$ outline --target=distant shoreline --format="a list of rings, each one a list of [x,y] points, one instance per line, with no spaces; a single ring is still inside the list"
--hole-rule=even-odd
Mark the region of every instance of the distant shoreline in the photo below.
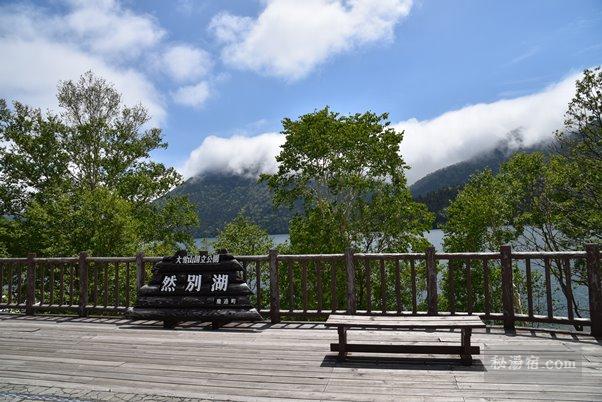
[[[425,234],[427,238],[435,247],[438,252],[443,251],[443,234],[442,230],[438,229],[432,229]],[[198,247],[202,247],[207,243],[207,251],[213,251],[212,244],[218,239],[215,237],[200,237],[195,239],[195,243]],[[268,235],[273,239],[275,245],[283,244],[285,242],[289,239],[289,234],[287,233],[285,234],[272,234]]]

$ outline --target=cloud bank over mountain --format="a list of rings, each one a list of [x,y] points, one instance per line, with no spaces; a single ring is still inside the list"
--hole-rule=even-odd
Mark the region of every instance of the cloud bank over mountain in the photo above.
[[[492,148],[516,129],[521,132],[523,146],[529,146],[554,136],[554,131],[562,127],[563,119],[567,106],[575,91],[575,82],[580,74],[574,74],[536,93],[511,99],[504,99],[489,103],[480,103],[466,106],[427,120],[410,119],[392,124],[395,129],[405,131],[404,139],[400,147],[401,154],[412,169],[407,173],[410,184],[428,173],[451,164],[465,160]],[[265,133],[255,136],[233,136],[228,138],[209,136],[191,154],[180,170],[188,177],[215,171],[251,175],[266,172],[276,172],[277,166],[275,158],[285,140],[283,135],[276,133]]]
[[[405,130],[405,136],[400,148],[405,160],[412,168],[408,174],[408,179],[412,182],[432,171],[470,158],[484,151],[490,150],[501,140],[505,139],[513,130],[518,130],[522,137],[524,146],[530,146],[554,135],[554,131],[562,127],[565,112],[569,102],[575,92],[575,82],[580,75],[574,74],[537,93],[510,99],[505,99],[490,103],[481,103],[467,106],[457,110],[447,112],[433,119],[423,120],[411,119],[394,124],[395,129]]]
[[[200,146],[191,152],[181,171],[186,178],[209,172],[233,173],[239,175],[256,176],[260,173],[277,171],[277,163],[275,159],[280,150],[280,146],[284,143],[284,136],[278,133],[265,133],[251,137],[236,135],[228,138],[224,138],[211,135],[205,138]]]

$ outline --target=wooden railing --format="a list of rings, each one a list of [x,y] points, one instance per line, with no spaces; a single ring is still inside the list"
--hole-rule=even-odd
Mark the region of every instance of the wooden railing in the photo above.
[[[254,292],[253,303],[262,314],[268,314],[272,323],[280,322],[283,318],[320,319],[332,313],[399,315],[480,315],[483,319],[501,321],[506,329],[512,330],[517,323],[545,323],[590,326],[592,335],[602,336],[602,295],[599,245],[587,245],[585,251],[549,252],[515,252],[508,246],[502,246],[499,252],[463,253],[436,253],[432,247],[424,253],[397,253],[385,254],[353,253],[350,249],[341,254],[294,255],[279,255],[272,249],[268,255],[236,257],[246,268],[247,281]],[[120,313],[135,303],[137,291],[146,281],[153,265],[161,257],[147,257],[140,253],[133,257],[91,257],[82,252],[78,257],[62,258],[38,258],[32,254],[25,258],[0,258],[0,310],[25,310],[26,314],[33,314],[37,311],[74,312],[82,316],[94,313]]]

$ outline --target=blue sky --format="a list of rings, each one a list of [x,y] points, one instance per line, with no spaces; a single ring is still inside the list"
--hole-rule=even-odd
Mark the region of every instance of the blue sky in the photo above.
[[[395,127],[407,131],[400,152],[413,167],[409,174],[410,182],[432,170],[457,162],[495,145],[514,129],[521,130],[527,144],[547,138],[559,127],[576,78],[582,69],[599,65],[602,59],[602,1],[476,1],[339,0],[277,1],[63,1],[54,0],[43,2],[0,1],[0,52],[5,58],[0,65],[0,96],[47,108],[55,108],[54,94],[57,80],[75,78],[89,68],[117,84],[127,102],[142,102],[150,108],[170,147],[152,156],[179,169],[188,176],[211,170],[246,171],[250,169],[273,170],[282,135],[277,135],[282,117],[295,117],[327,105],[340,113],[388,112]]]

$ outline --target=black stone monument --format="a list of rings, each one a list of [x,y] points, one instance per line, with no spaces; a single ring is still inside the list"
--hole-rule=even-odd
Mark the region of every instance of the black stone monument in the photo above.
[[[153,267],[153,275],[149,284],[143,286],[139,289],[137,303],[125,313],[127,318],[142,319],[163,320],[165,328],[173,328],[179,321],[210,321],[214,329],[232,321],[258,321],[263,319],[256,309],[252,307],[249,297],[252,293],[245,281],[244,268],[232,255],[223,250],[216,254],[202,253],[198,255],[188,256],[184,250],[171,257],[165,257]]]

